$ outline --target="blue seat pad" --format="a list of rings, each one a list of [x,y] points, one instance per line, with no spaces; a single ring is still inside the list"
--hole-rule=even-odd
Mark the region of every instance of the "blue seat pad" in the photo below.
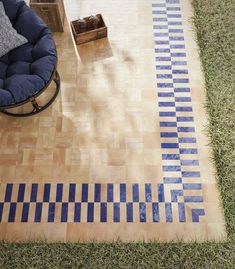
[[[50,30],[40,17],[37,16],[35,12],[26,5],[24,1],[10,0],[0,0],[3,4],[6,12],[13,26],[17,31],[17,32],[26,37],[29,42],[11,51],[7,54],[0,58],[0,106],[4,106],[13,105],[24,101],[36,94],[45,87],[48,82],[49,82],[56,67],[57,59],[56,47]]]

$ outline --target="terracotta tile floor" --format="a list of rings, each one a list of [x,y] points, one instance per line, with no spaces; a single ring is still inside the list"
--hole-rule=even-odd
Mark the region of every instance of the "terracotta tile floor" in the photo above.
[[[204,131],[206,116],[203,105],[205,101],[204,83],[196,44],[191,22],[192,10],[189,0],[155,0],[151,1],[135,0],[106,1],[90,0],[65,0],[68,21],[94,13],[102,13],[108,27],[109,37],[77,47],[74,46],[68,22],[64,33],[55,33],[54,37],[57,44],[59,59],[58,69],[62,80],[61,92],[55,103],[40,115],[22,119],[0,116],[0,180],[0,238],[8,240],[26,240],[45,239],[49,242],[56,241],[110,241],[118,238],[124,241],[144,240],[149,241],[158,239],[164,241],[180,239],[221,240],[226,237],[223,215],[215,179],[215,173],[210,157],[210,148]]]

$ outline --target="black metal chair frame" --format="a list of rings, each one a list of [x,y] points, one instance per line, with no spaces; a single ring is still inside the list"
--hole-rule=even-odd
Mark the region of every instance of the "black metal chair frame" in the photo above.
[[[34,115],[40,113],[52,104],[56,98],[59,92],[60,88],[60,77],[58,72],[57,69],[55,69],[50,79],[44,88],[43,88],[38,92],[34,95],[26,100],[12,105],[6,106],[1,106],[0,108],[0,112],[10,116],[19,117],[25,117]],[[44,92],[48,87],[51,84],[52,80],[55,82],[55,92],[48,102],[42,106],[40,106],[37,102],[36,98]],[[33,108],[32,111],[24,113],[15,113],[8,110],[14,108],[21,106],[30,102]]]

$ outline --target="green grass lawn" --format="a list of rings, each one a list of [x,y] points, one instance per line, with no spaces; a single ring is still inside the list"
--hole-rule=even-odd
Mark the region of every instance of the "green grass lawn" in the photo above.
[[[189,244],[181,243],[159,243],[147,244],[143,243],[133,244],[116,243],[110,244],[49,244],[44,243],[12,244],[0,243],[0,268],[64,268],[133,268],[137,269],[142,268],[207,268],[214,269],[235,268],[235,4],[234,0],[192,0],[195,10],[194,20],[206,79],[207,101],[207,108],[210,115],[210,124],[207,129],[211,137],[214,154],[214,159],[218,174],[217,178],[222,196],[227,226],[228,239],[226,243],[221,244],[211,243],[193,243]]]

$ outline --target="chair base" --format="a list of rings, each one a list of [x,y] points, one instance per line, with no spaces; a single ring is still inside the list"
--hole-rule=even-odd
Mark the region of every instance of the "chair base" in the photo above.
[[[24,113],[16,113],[9,111],[11,109],[0,109],[0,112],[7,115],[17,117],[25,117],[34,115],[40,113],[52,104],[56,98],[59,92],[60,88],[60,77],[58,72],[56,70],[55,72],[52,80],[56,83],[55,92],[49,101],[44,105],[43,106],[39,106],[36,99],[39,95],[38,95],[35,97],[31,97],[27,102],[27,103],[30,102],[33,108],[32,111]],[[16,105],[15,107],[19,106],[20,105]],[[48,84],[46,88],[49,86]],[[42,93],[44,91],[43,89]],[[13,108],[12,106],[11,108]]]

